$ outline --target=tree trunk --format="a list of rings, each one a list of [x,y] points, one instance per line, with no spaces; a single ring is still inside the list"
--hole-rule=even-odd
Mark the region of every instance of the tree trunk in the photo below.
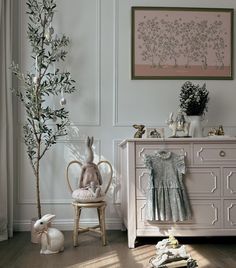
[[[37,203],[38,219],[40,219],[42,215],[41,214],[41,208],[40,195],[40,191],[39,180],[40,176],[39,167],[39,158],[37,161],[36,179],[36,191]]]
[[[40,135],[38,142],[37,150],[37,154],[36,171],[36,193],[37,203],[38,219],[40,219],[42,215],[41,214],[41,209],[40,192],[40,159],[41,145],[40,147],[41,143],[41,137]]]

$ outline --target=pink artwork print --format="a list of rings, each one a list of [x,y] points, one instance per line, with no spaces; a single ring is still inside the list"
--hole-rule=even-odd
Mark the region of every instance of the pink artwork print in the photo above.
[[[177,78],[187,78],[224,79],[232,79],[232,66],[231,62],[232,54],[232,18],[233,14],[231,9],[193,9],[187,8],[182,10],[179,8],[170,8],[166,9],[133,7],[132,14],[132,43],[132,78],[137,79],[147,79],[152,78],[156,79]]]

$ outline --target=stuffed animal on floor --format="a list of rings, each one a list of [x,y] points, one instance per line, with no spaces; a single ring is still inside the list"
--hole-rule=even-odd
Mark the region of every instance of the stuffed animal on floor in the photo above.
[[[64,236],[62,232],[55,228],[49,227],[48,228],[48,224],[55,218],[55,215],[50,214],[46,214],[40,219],[35,222],[34,227],[35,231],[40,235],[41,239],[41,249],[40,253],[43,254],[51,254],[58,253],[64,250]]]
[[[102,191],[101,187],[102,183],[102,177],[99,170],[97,165],[93,162],[94,158],[94,154],[92,149],[93,141],[93,137],[87,137],[86,144],[86,155],[87,155],[85,163],[83,164],[79,181],[79,188],[74,191],[73,190],[72,196],[76,201],[83,202],[94,202],[101,201],[104,199],[105,195]]]

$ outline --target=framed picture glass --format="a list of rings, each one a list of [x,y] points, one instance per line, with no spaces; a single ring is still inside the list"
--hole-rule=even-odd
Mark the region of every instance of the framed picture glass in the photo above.
[[[164,128],[156,127],[147,127],[146,130],[146,138],[164,138]]]
[[[132,7],[132,43],[131,47],[132,51],[132,79],[233,79],[233,9],[214,8],[193,8],[159,7]]]

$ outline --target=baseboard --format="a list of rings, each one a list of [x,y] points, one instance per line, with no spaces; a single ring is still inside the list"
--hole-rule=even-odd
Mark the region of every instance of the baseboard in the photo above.
[[[69,231],[73,230],[73,226],[74,222],[73,219],[55,219],[53,222],[52,226],[59,229],[60,230],[65,231]],[[14,231],[30,231],[31,227],[31,221],[29,220],[15,220],[14,223]],[[111,219],[106,219],[106,229],[109,230],[121,230],[122,228],[122,223],[121,219],[117,218],[109,218]],[[84,226],[90,226],[97,225],[98,223],[98,221],[94,219],[87,219],[85,220],[81,220],[80,224],[81,224],[82,228]]]

